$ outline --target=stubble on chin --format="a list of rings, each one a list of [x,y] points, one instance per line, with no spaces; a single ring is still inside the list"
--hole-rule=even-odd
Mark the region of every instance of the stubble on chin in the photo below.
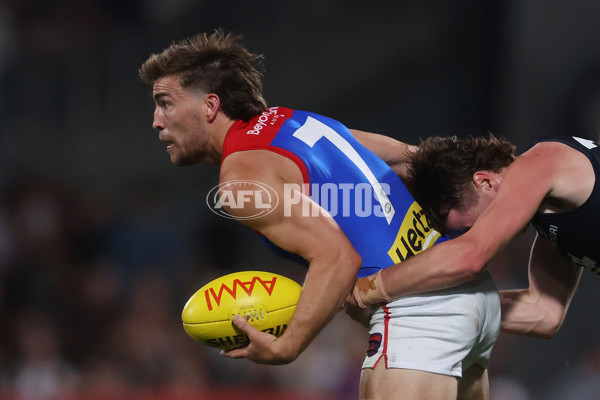
[[[176,153],[170,155],[172,164],[175,166],[179,167],[190,166],[198,163],[201,161],[196,157],[195,157],[187,155],[177,154]]]

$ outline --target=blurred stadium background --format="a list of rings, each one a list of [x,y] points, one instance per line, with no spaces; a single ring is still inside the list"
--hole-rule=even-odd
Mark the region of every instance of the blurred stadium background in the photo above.
[[[254,268],[276,271],[302,281],[303,269],[272,256],[249,229],[211,213],[205,203],[206,192],[217,183],[217,168],[204,165],[178,169],[173,167],[151,127],[153,106],[147,89],[137,80],[137,69],[147,56],[188,35],[223,27],[244,35],[247,47],[266,56],[265,94],[269,104],[310,110],[339,119],[351,127],[383,133],[416,144],[421,137],[440,134],[479,134],[489,131],[511,138],[521,153],[536,136],[568,133],[597,140],[600,129],[600,1],[418,1],[384,2],[329,1],[275,2],[176,0],[1,0],[0,5],[0,317],[0,398],[5,399],[349,399],[356,398],[361,361],[366,347],[366,331],[340,314],[300,359],[288,366],[268,367],[220,358],[218,352],[193,343],[180,326],[180,311],[187,298],[208,280],[231,271]],[[598,399],[600,388],[600,319],[596,310],[600,281],[586,271],[564,327],[552,341],[500,336],[490,367],[492,400]],[[516,287],[525,284],[530,231],[490,266],[499,287]]]

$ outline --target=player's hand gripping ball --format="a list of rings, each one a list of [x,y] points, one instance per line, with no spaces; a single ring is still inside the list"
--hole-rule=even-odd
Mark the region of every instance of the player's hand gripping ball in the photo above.
[[[244,271],[223,276],[210,282],[198,290],[188,301],[184,307],[182,314],[183,327],[189,336],[196,341],[208,346],[221,349],[230,349],[244,346],[248,344],[248,337],[232,325],[231,318],[236,314],[246,318],[250,324],[259,330],[277,336],[281,336],[285,330],[295,310],[302,287],[298,283],[286,277],[272,273],[256,271]]]

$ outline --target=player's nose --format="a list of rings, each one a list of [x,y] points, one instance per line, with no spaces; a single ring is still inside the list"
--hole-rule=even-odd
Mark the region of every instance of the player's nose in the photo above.
[[[159,111],[155,111],[152,125],[153,129],[159,130],[160,131],[164,129],[164,124],[163,120],[160,116],[158,112]]]

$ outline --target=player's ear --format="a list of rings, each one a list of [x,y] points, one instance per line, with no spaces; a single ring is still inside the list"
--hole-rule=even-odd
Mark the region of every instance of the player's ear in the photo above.
[[[209,122],[213,122],[216,117],[218,112],[220,108],[220,99],[218,95],[214,93],[210,93],[205,96],[206,108],[206,115]]]
[[[490,171],[478,171],[473,174],[473,183],[477,189],[487,190],[498,191],[501,180],[500,174]]]

